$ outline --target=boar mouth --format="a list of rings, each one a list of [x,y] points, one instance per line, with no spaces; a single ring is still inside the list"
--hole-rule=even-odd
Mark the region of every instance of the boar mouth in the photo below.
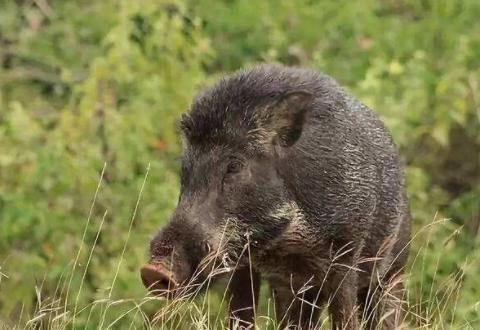
[[[178,282],[175,279],[172,272],[167,269],[162,265],[157,263],[149,263],[142,267],[140,271],[142,281],[144,285],[149,291],[149,292],[158,296],[169,296],[174,294],[176,290],[180,287]]]

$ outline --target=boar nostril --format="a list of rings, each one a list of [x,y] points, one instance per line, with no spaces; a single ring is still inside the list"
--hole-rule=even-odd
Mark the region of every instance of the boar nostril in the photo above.
[[[150,291],[159,294],[161,294],[174,289],[178,286],[177,285],[171,274],[160,265],[146,264],[148,265],[143,266],[140,271],[143,284]]]

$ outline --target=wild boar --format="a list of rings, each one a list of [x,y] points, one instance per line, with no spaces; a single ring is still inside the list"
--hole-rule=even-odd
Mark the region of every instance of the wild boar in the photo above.
[[[407,259],[410,236],[410,213],[399,156],[390,135],[375,113],[347,93],[332,78],[316,71],[272,65],[262,65],[230,74],[196,97],[188,114],[183,115],[180,125],[184,141],[184,149],[181,165],[181,189],[177,207],[169,223],[151,241],[149,263],[140,270],[144,285],[154,291],[167,292],[173,295],[200,287],[218,272],[230,277],[228,288],[230,296],[230,328],[244,328],[253,324],[261,277],[269,282],[275,303],[276,316],[281,326],[307,329],[315,327],[321,306],[327,305],[333,329],[356,329],[362,324],[368,328],[395,328],[399,324],[403,288],[401,278]]]

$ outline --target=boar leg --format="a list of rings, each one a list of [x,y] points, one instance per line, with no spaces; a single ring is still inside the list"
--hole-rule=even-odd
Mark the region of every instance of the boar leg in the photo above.
[[[260,283],[260,274],[254,270],[250,271],[249,267],[235,270],[229,285],[228,290],[230,296],[229,315],[229,325],[230,329],[249,329],[254,328],[254,324],[255,310],[258,304]]]
[[[397,329],[400,327],[402,319],[402,302],[404,298],[404,292],[403,283],[400,282],[395,284],[391,287],[386,290],[381,290],[382,296],[380,298],[380,302],[378,306],[378,311],[376,311],[375,324],[369,329],[379,329],[392,330]]]
[[[358,329],[358,320],[356,308],[357,286],[357,274],[353,271],[349,271],[345,272],[340,272],[332,276],[330,288],[330,294],[328,307],[331,321],[331,330],[351,330]]]
[[[363,301],[364,316],[366,323],[366,329],[373,330],[375,329],[390,330],[396,329],[400,327],[402,320],[402,306],[404,298],[404,288],[400,273],[396,273],[383,283],[372,286],[365,290],[360,297]]]
[[[275,305],[275,312],[279,328],[284,329],[301,329],[305,330],[314,328],[318,318],[323,299],[317,287],[311,288],[305,291],[304,288],[293,289],[288,283],[281,284],[276,281],[270,281],[270,285],[272,289],[272,293]]]

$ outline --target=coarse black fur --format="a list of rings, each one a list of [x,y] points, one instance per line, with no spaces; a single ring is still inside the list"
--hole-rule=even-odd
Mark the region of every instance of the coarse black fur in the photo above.
[[[273,291],[279,323],[305,329],[315,327],[319,306],[328,303],[333,328],[358,328],[360,319],[369,328],[393,328],[398,325],[403,287],[399,279],[407,260],[410,235],[410,215],[399,157],[389,134],[377,116],[364,105],[346,93],[334,80],[316,71],[263,64],[228,76],[196,97],[189,113],[183,116],[181,124],[185,142],[181,175],[181,194],[177,208],[170,224],[153,239],[151,245],[152,262],[162,264],[171,269],[174,283],[187,283],[193,276],[197,282],[206,276],[200,266],[215,252],[227,268],[237,264],[229,289],[231,294],[231,327],[244,326],[252,320],[261,275],[269,281]]]

